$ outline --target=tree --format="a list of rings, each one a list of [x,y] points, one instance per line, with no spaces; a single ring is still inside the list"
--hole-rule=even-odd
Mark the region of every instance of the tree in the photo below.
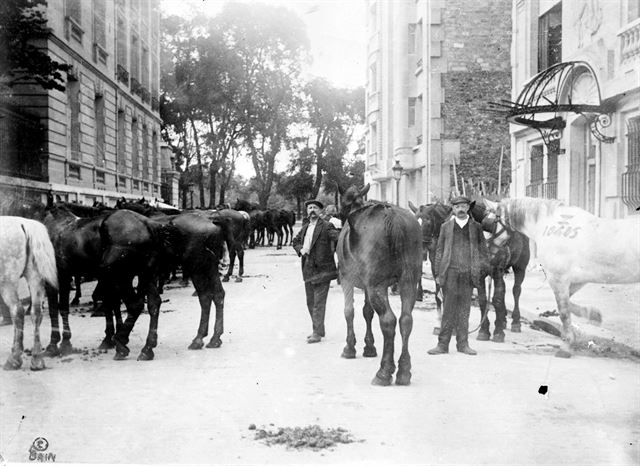
[[[315,159],[312,149],[306,148],[292,156],[288,170],[288,174],[282,177],[278,186],[278,192],[287,198],[295,198],[298,214],[301,214],[301,207],[304,201],[310,198],[313,191],[314,178],[311,172]]]
[[[339,89],[332,86],[325,79],[317,78],[309,83],[305,88],[309,130],[312,134],[311,143],[316,159],[316,172],[312,196],[316,198],[322,184],[324,174],[342,168],[341,158],[346,154],[356,126],[364,121],[364,89]],[[333,173],[333,179],[341,177]]]
[[[46,89],[53,89],[64,91],[65,78],[62,73],[70,69],[69,65],[53,60],[43,48],[37,46],[37,41],[47,37],[49,32],[46,26],[47,22],[45,11],[47,4],[45,0],[1,0],[0,5],[0,86],[10,88],[19,84],[31,84],[35,83]]]
[[[301,20],[288,9],[257,4],[227,4],[217,19],[225,33],[225,40],[232,44],[237,55],[241,79],[237,104],[242,116],[243,137],[256,173],[255,181],[258,187],[259,205],[266,207],[274,182],[275,159],[288,142],[288,127],[297,118],[300,67],[308,52],[308,41]]]

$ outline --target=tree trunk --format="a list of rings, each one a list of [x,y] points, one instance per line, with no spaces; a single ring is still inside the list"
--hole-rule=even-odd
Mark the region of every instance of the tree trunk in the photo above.
[[[210,182],[209,189],[210,198],[209,203],[209,208],[214,209],[216,204],[215,203],[215,197],[217,185],[217,175],[216,177],[217,168],[216,164],[212,161],[209,171]]]
[[[196,150],[197,163],[198,173],[198,179],[200,203],[200,207],[205,208],[204,184],[203,179],[203,170],[202,159],[199,140],[198,135],[193,118],[190,118],[190,121],[193,133]]]

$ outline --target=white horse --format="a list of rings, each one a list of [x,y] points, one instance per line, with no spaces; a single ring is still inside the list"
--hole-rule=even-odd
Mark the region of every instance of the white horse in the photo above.
[[[18,295],[18,285],[22,276],[26,279],[31,297],[31,316],[34,327],[34,339],[32,351],[31,370],[44,370],[44,361],[42,356],[39,329],[42,319],[41,307],[45,292],[45,282],[54,287],[58,287],[55,254],[45,226],[40,222],[20,217],[0,216],[0,295],[10,311],[14,329],[14,338],[12,351],[4,366],[4,370],[15,370],[20,368],[22,364],[24,325],[24,311]]]
[[[570,297],[587,283],[624,284],[640,282],[640,215],[624,219],[608,219],[600,218],[580,208],[565,205],[558,201],[524,197],[516,199],[503,199],[498,206],[501,218],[508,226],[525,234],[536,243],[539,262],[542,266],[556,299],[558,310],[563,326],[563,337],[569,343],[555,355],[559,357],[571,357],[570,348],[575,342],[575,335],[571,322],[571,313],[584,317],[598,323],[603,319],[597,309],[581,307],[569,302]]]

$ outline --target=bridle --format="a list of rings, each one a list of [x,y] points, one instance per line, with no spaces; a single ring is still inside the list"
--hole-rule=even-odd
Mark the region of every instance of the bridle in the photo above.
[[[488,238],[489,249],[492,254],[505,247],[511,239],[511,234],[508,227],[503,222],[499,216],[492,212],[488,212],[483,219],[483,226],[491,225],[488,232],[492,235]]]

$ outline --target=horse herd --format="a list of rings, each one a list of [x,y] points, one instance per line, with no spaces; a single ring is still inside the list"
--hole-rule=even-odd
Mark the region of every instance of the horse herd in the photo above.
[[[82,276],[98,278],[94,299],[105,316],[106,328],[102,348],[115,347],[115,359],[127,358],[129,336],[146,300],[150,318],[147,340],[139,355],[138,360],[151,360],[156,346],[161,287],[168,274],[177,267],[193,282],[201,309],[200,325],[189,349],[201,349],[208,332],[211,303],[215,305],[216,314],[213,335],[206,347],[220,347],[223,330],[224,292],[221,281],[228,280],[232,272],[235,255],[239,258],[239,280],[243,275],[243,247],[254,247],[278,236],[277,248],[291,241],[296,216],[284,211],[263,210],[240,199],[233,209],[193,211],[167,211],[121,200],[116,209],[95,209],[50,200],[46,207],[30,207],[19,217],[2,217],[0,238],[16,238],[0,244],[0,287],[5,304],[10,308],[15,329],[12,351],[4,369],[16,369],[21,366],[23,315],[14,283],[23,276],[27,279],[32,296],[32,314],[35,324],[31,369],[43,368],[38,329],[41,319],[39,302],[40,290],[46,285],[52,332],[45,354],[54,355],[70,351],[69,298],[72,277]],[[411,368],[408,341],[412,328],[412,310],[419,294],[423,260],[429,258],[432,265],[440,227],[450,214],[452,208],[440,203],[417,207],[410,205],[413,212],[385,203],[365,200],[367,186],[361,189],[352,187],[341,193],[340,215],[343,225],[336,249],[344,298],[347,335],[342,357],[355,358],[353,289],[357,287],[365,291],[364,315],[366,324],[364,357],[377,356],[370,324],[374,313],[378,314],[383,337],[383,355],[372,384],[389,385],[396,368],[394,357],[395,326],[399,323],[402,345],[395,382],[400,385],[410,384]],[[481,200],[473,205],[470,213],[486,232],[490,257],[484,268],[495,284],[493,300],[496,316],[493,341],[503,342],[506,319],[504,274],[510,269],[514,272],[514,303],[511,331],[520,332],[519,296],[529,258],[529,237],[548,248],[551,253],[538,251],[543,267],[548,267],[550,285],[555,293],[568,344],[574,343],[569,312],[577,312],[568,306],[568,294],[588,282],[612,283],[640,281],[638,261],[640,257],[640,222],[626,222],[624,228],[637,235],[626,246],[632,258],[624,278],[616,274],[615,282],[593,272],[588,276],[573,276],[570,263],[563,274],[557,257],[584,259],[593,239],[585,230],[598,218],[591,215],[567,235],[552,233],[548,223],[543,231],[535,222],[567,222],[565,208],[573,210],[570,219],[577,221],[582,214],[558,202],[538,200],[504,199],[499,205]],[[480,289],[478,298],[483,318],[478,339],[491,339],[487,310],[486,289]],[[388,288],[397,287],[401,300],[401,314],[398,320],[389,305]],[[222,280],[218,272],[225,245],[229,253],[229,270]],[[123,323],[119,312],[121,301],[126,305],[127,317]],[[59,315],[63,322],[62,340],[59,331]],[[441,314],[441,302],[436,291],[439,318]],[[20,217],[40,218],[43,224]],[[621,255],[617,263],[628,263]],[[54,254],[54,260],[42,260]]]

